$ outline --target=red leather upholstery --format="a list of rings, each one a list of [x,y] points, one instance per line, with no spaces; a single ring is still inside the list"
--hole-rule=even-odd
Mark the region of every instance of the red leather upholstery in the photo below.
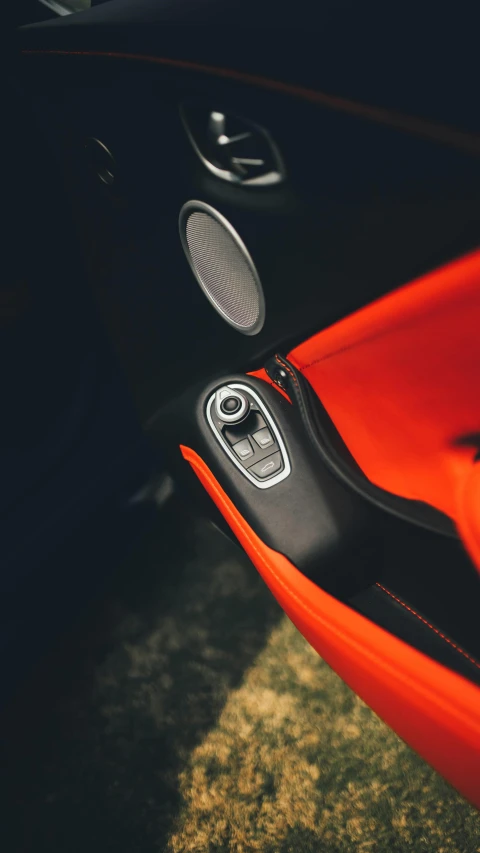
[[[204,462],[192,449],[182,446],[181,451],[210,495],[278,601],[300,631],[333,669],[406,741],[469,799],[480,808],[480,689],[391,635],[322,590],[302,574],[282,555],[266,546],[247,523]]]
[[[289,353],[289,359],[305,376],[316,391],[355,460],[368,478],[376,485],[397,495],[426,502],[447,514],[454,520],[473,559],[480,569],[480,474],[475,462],[480,446],[480,257],[479,250],[406,286],[312,337]]]

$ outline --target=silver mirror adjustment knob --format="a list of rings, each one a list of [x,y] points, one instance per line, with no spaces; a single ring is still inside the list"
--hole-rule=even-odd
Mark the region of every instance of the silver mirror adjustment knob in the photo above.
[[[216,392],[215,399],[215,411],[218,418],[228,424],[232,424],[239,423],[245,419],[249,413],[250,409],[250,404],[246,396],[238,391],[227,386],[224,386]]]

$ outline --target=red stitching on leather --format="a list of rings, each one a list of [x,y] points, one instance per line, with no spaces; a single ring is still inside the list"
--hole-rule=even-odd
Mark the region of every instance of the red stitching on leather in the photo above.
[[[462,655],[470,662],[480,669],[480,664],[452,641],[431,624],[427,620],[381,584],[377,582],[376,585],[383,591],[398,603],[415,616],[423,623],[433,631],[452,647],[460,654]]]
[[[299,387],[297,378],[289,366],[281,361],[277,354],[276,356],[275,354],[275,359],[276,361],[280,366],[281,367],[289,372],[295,384]]]

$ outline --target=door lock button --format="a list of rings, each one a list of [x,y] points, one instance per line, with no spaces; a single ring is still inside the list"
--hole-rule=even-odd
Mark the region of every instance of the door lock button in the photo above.
[[[236,443],[233,447],[233,449],[239,459],[243,461],[253,456],[253,450],[250,443],[248,437]]]
[[[271,477],[282,469],[282,457],[280,451],[278,451],[250,467],[249,471],[253,473],[258,478],[263,480]]]
[[[274,444],[274,440],[268,428],[264,428],[253,434],[253,438],[256,443],[260,448],[265,449],[269,447]]]

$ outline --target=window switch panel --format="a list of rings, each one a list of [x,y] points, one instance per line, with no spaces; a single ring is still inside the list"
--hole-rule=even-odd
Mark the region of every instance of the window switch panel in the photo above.
[[[239,424],[222,422],[221,418],[216,416],[215,403],[217,391],[207,401],[206,414],[207,420],[217,440],[232,463],[252,485],[259,489],[268,489],[283,481],[291,472],[291,466],[286,447],[278,427],[260,394],[250,386],[239,382],[233,382],[223,387],[240,393],[247,399],[250,406],[250,413]]]

